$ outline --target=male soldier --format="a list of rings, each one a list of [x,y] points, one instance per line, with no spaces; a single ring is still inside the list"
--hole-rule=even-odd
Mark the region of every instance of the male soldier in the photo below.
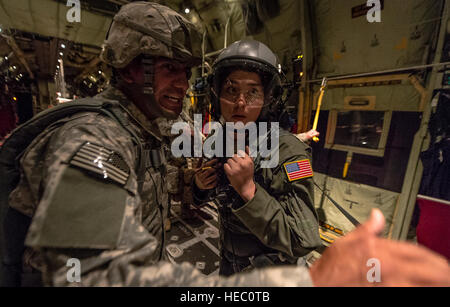
[[[113,102],[118,100],[122,106],[117,119],[91,112],[79,113],[51,125],[32,142],[20,160],[21,176],[19,184],[10,196],[10,207],[33,218],[25,243],[29,248],[24,257],[25,265],[32,266],[42,272],[44,285],[149,286],[275,286],[280,285],[297,286],[313,284],[307,268],[271,269],[221,280],[216,277],[207,278],[188,264],[174,265],[164,260],[164,241],[163,220],[167,194],[163,179],[164,161],[161,157],[160,141],[152,133],[147,122],[160,116],[176,118],[181,111],[182,98],[187,87],[187,71],[198,56],[193,39],[198,34],[190,23],[177,13],[163,6],[146,2],[134,2],[124,6],[115,17],[101,58],[115,69],[116,83],[95,99]],[[338,268],[345,269],[350,257],[341,254],[343,263],[335,269],[333,261],[317,264],[321,277],[332,271],[339,276],[328,282],[337,284],[341,275]],[[346,246],[375,237],[368,232],[375,232],[369,224],[358,233],[336,246]],[[440,259],[414,250],[421,260],[427,256],[433,259],[433,272],[442,270]],[[378,257],[370,247],[375,246],[382,250],[382,245],[363,246],[358,255],[362,260],[368,255]],[[360,276],[352,271],[352,275],[340,280],[349,283],[360,280]],[[403,262],[419,267],[415,258],[409,257]],[[80,276],[67,274],[79,268]],[[358,272],[365,270],[366,266],[357,268]],[[72,268],[74,261],[81,265]],[[334,249],[329,251],[332,260]],[[437,281],[435,274],[431,281]],[[343,251],[337,248],[334,253]]]
[[[164,218],[167,214],[167,191],[164,182],[165,171],[164,146],[150,121],[161,117],[176,119],[181,112],[183,100],[187,89],[191,67],[200,63],[200,35],[192,24],[174,11],[158,4],[143,2],[137,2],[124,6],[114,18],[101,55],[102,60],[114,68],[114,84],[94,99],[119,102],[121,106],[118,116],[121,124],[105,116],[92,112],[79,113],[54,123],[38,136],[28,148],[21,159],[21,180],[10,196],[9,206],[19,212],[33,218],[26,240],[25,265],[44,273],[44,283],[57,285],[65,283],[66,262],[70,258],[80,258],[82,269],[90,271],[84,278],[85,284],[105,284],[126,283],[101,275],[108,272],[94,269],[109,263],[114,267],[119,263],[140,260],[147,264],[153,264],[162,259],[164,254]]]

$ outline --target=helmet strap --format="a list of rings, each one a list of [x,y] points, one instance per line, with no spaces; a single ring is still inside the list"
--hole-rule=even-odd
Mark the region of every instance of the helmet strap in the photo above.
[[[154,58],[151,56],[146,55],[142,55],[142,59],[141,61],[144,71],[144,85],[142,91],[142,93],[148,97],[149,101],[149,103],[144,107],[147,108],[152,108],[154,111],[157,105],[156,99],[154,93],[154,85],[155,71]],[[160,117],[163,114],[159,114]]]
[[[142,63],[144,70],[144,82],[143,93],[147,95],[153,95],[154,93],[153,82],[154,84],[154,74],[155,76],[154,69],[154,61],[153,57],[152,57],[144,55],[143,54]]]

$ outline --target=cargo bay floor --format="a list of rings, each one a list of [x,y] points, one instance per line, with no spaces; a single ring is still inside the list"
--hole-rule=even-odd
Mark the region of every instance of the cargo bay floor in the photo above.
[[[220,255],[219,252],[219,240],[218,213],[212,202],[203,207],[195,210],[192,207],[193,216],[189,218],[182,218],[182,215],[174,209],[172,204],[171,215],[171,228],[166,234],[166,250],[169,260],[173,263],[189,262],[205,275],[218,275]]]

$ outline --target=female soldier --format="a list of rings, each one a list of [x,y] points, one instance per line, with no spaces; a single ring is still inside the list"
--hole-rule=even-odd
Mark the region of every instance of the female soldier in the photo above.
[[[313,200],[313,187],[311,163],[311,149],[295,136],[280,128],[279,133],[279,162],[275,168],[261,168],[261,158],[252,159],[248,152],[223,160],[223,166],[215,160],[209,162],[196,174],[194,182],[194,196],[197,205],[213,198],[219,212],[221,263],[219,273],[227,276],[243,270],[277,264],[291,264],[321,245],[318,229],[318,222]],[[222,52],[213,66],[212,93],[213,114],[223,124],[227,122],[257,123],[278,121],[281,110],[281,83],[277,59],[268,47],[257,41],[244,40],[232,44]]]

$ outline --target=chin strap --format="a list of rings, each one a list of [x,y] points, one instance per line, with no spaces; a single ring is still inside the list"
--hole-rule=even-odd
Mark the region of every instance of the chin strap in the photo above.
[[[144,55],[143,54],[142,63],[144,70],[144,84],[143,93],[147,95],[154,95],[154,90],[153,86],[154,80],[154,61],[153,57],[152,57]]]
[[[144,71],[144,84],[143,88],[142,93],[148,97],[149,101],[150,108],[154,108],[158,105],[154,94],[154,85],[155,71],[154,58],[151,56],[146,55],[142,55],[142,59],[141,61]],[[158,115],[162,116],[162,114]]]

